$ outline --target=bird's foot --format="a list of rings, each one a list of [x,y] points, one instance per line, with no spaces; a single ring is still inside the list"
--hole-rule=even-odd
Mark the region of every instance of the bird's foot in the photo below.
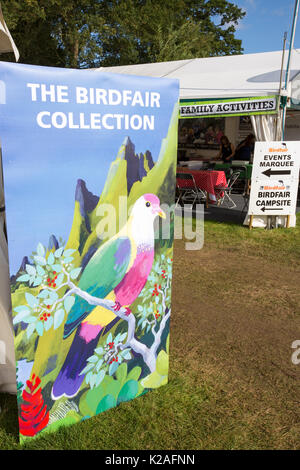
[[[115,303],[114,307],[113,307],[115,311],[119,311],[121,307],[121,304],[119,302],[115,302]]]
[[[125,310],[126,310],[125,315],[128,316],[132,313],[131,309],[128,307],[126,307]]]

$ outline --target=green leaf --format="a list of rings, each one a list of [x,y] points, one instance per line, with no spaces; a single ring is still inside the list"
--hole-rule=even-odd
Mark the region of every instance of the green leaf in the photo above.
[[[122,334],[121,334],[119,338],[119,342],[123,342],[125,339],[126,337],[127,339],[127,332]]]
[[[145,388],[157,388],[167,383],[167,376],[164,376],[160,375],[155,369],[155,371],[143,379],[141,381],[141,385]]]
[[[31,311],[29,309],[23,308],[25,309],[21,311],[14,317],[13,322],[13,324],[16,324],[20,322],[31,314]]]
[[[50,291],[46,289],[43,290],[39,293],[37,297],[39,298],[46,299],[48,296],[49,298],[50,292]]]
[[[138,380],[140,376],[142,371],[141,367],[137,366],[130,371],[127,378],[128,380],[132,379],[133,380]]]
[[[16,281],[21,282],[25,282],[29,281],[30,277],[28,274],[24,274],[20,276],[16,279]]]
[[[29,264],[26,264],[26,269],[27,273],[31,276],[35,276],[36,275],[36,271],[35,267]]]
[[[52,270],[58,272],[56,273],[60,273],[62,268],[61,269],[61,265],[57,264],[53,264],[52,266]]]
[[[157,357],[156,365],[156,369],[157,371],[160,375],[165,376],[168,374],[169,362],[169,357],[167,353],[163,350],[161,350]]]
[[[67,258],[71,255],[77,250],[74,249],[68,249],[64,251],[64,258]]]
[[[82,268],[75,268],[77,269],[73,269],[70,273],[70,276],[72,280],[78,279],[76,278],[78,277],[80,273]]]
[[[49,291],[49,296],[52,302],[56,302],[54,301],[58,300],[58,295],[57,293],[53,291]]]
[[[127,376],[127,369],[128,371],[127,365],[128,364],[124,363],[120,365],[116,372],[116,377],[120,382],[122,384],[124,383]]]
[[[44,247],[41,243],[38,243],[37,248],[37,252],[38,256],[42,257],[44,256],[46,251]]]
[[[44,322],[44,327],[45,331],[47,331],[52,327],[53,323],[53,317],[51,316],[46,319],[48,320]]]
[[[108,336],[107,335],[106,344],[107,344],[111,342],[112,342],[112,335],[110,332]]]
[[[102,359],[100,359],[97,363],[95,370],[98,372],[103,364],[104,360]]]
[[[36,325],[35,323],[31,323],[27,328],[26,333],[28,339],[29,339],[34,331],[35,331]]]
[[[39,276],[44,276],[45,274],[45,270],[39,265],[37,265],[36,268],[37,272]]]
[[[42,336],[44,331],[44,326],[42,321],[38,321],[36,325],[36,330],[39,336]]]
[[[125,402],[132,399],[137,395],[138,389],[138,382],[134,380],[128,380],[123,386],[118,396],[117,404],[118,403]]]
[[[54,264],[55,260],[54,256],[52,252],[50,252],[50,254],[48,256],[47,260],[47,264],[51,266]]]
[[[44,257],[38,256],[34,256],[34,259],[38,264],[43,266],[46,265],[46,261]]]
[[[32,308],[38,307],[39,303],[38,299],[31,294],[29,293],[25,293],[25,297],[29,306]]]
[[[92,356],[87,359],[87,362],[92,363],[96,363],[98,361],[98,357],[95,355]]]
[[[65,316],[65,312],[64,309],[60,309],[56,311],[54,315],[54,330],[55,330],[61,325],[63,321]]]
[[[120,352],[120,355],[126,360],[130,360],[132,357],[130,351],[132,350],[129,348],[126,349]]]
[[[38,286],[42,283],[42,279],[39,275],[38,277],[36,277],[33,283],[34,288],[35,287]]]
[[[109,394],[102,398],[102,399],[97,407],[96,412],[96,414],[98,414],[116,406],[117,403],[115,397]]]
[[[56,281],[56,286],[59,287],[62,283],[64,279],[64,273],[60,273],[57,278]]]
[[[102,369],[97,375],[96,378],[95,386],[98,387],[103,380],[105,376],[106,373],[105,370]]]
[[[119,363],[117,362],[112,362],[109,367],[109,371],[108,371],[110,376],[112,376],[117,370],[119,366]]]
[[[95,349],[95,353],[101,356],[102,355],[104,354],[104,349],[101,347],[99,347]]]
[[[36,323],[37,321],[37,317],[33,316],[26,317],[26,320],[23,321],[27,323],[29,324]]]
[[[65,298],[64,302],[64,306],[67,313],[69,313],[71,309],[74,304],[75,300],[75,297],[73,296],[69,296]]]
[[[91,389],[93,389],[95,385],[97,377],[97,375],[95,374],[91,374],[90,380],[89,381]]]
[[[92,370],[91,372],[90,370],[85,377],[85,380],[88,385],[89,383],[89,382],[93,374]]]
[[[63,252],[64,248],[62,247],[61,247],[57,249],[54,254],[56,258],[60,258]]]
[[[84,375],[88,372],[94,368],[94,364],[90,364],[92,363],[89,364],[81,371],[79,375]]]

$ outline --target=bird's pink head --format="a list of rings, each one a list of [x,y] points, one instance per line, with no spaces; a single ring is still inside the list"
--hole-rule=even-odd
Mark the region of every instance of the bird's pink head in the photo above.
[[[147,193],[142,196],[144,199],[145,203],[145,207],[149,208],[154,216],[158,215],[163,218],[167,218],[165,212],[161,209],[160,205],[160,201],[158,197],[155,195],[151,193]]]

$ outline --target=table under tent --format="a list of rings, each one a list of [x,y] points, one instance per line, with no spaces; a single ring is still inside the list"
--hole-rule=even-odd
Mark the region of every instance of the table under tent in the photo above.
[[[287,53],[282,68],[282,51],[204,58],[156,63],[109,67],[93,69],[102,72],[111,72],[156,77],[177,78],[180,82],[180,113],[179,126],[178,161],[185,160],[187,166],[199,170],[209,163],[214,163],[215,169],[227,171],[222,162],[215,162],[220,146],[220,137],[225,134],[235,147],[248,135],[254,133],[256,141],[267,141],[280,140],[282,136],[282,122],[279,103],[284,93],[280,89],[280,80],[282,75],[282,87],[284,82]],[[290,78],[287,88],[287,110],[284,133],[284,140],[300,140],[300,50],[294,50],[292,56]],[[249,185],[252,170],[251,161],[232,162],[242,169],[240,177]],[[266,226],[266,216],[255,216],[253,226]],[[285,218],[278,217],[278,224],[285,224]],[[292,217],[289,225],[294,227],[296,218]],[[188,138],[182,138],[183,128]]]

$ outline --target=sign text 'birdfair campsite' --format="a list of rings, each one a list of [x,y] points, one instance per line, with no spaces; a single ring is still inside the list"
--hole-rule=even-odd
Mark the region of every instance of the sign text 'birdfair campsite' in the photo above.
[[[1,85],[0,128],[3,155],[13,320],[14,328],[20,438],[25,440],[86,419],[168,383],[169,341],[174,230],[170,221],[170,236],[155,243],[157,219],[168,220],[164,207],[174,204],[179,86],[176,80],[141,77],[13,64],[0,62]],[[109,217],[102,208],[113,207],[115,230],[112,235],[107,233],[103,219]],[[131,211],[120,217],[119,199],[125,200]]]
[[[299,142],[289,141],[291,142],[256,142],[255,147],[251,185],[251,189],[249,205],[249,214],[252,215],[295,215],[298,186],[299,172],[300,148]]]

